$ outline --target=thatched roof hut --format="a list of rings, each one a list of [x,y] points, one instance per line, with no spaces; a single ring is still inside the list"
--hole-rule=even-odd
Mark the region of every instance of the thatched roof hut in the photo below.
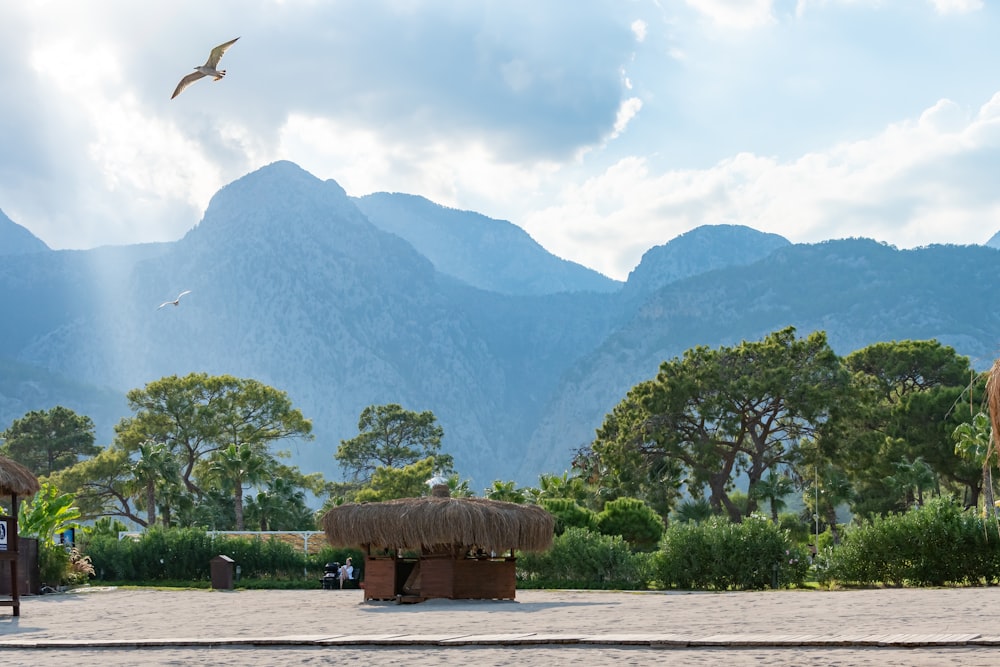
[[[540,551],[551,547],[554,529],[554,517],[541,507],[477,498],[450,498],[447,485],[435,484],[430,497],[410,498],[381,502],[348,504],[331,509],[320,520],[330,544],[337,546],[358,546],[366,551],[363,583],[365,600],[390,600],[416,602],[431,598],[472,599],[514,599],[516,592],[515,550]]]
[[[41,489],[37,477],[21,464],[8,458],[0,456],[0,497],[13,496],[27,497],[33,495]]]
[[[458,498],[431,496],[370,503],[346,504],[329,510],[320,520],[330,544],[344,546],[365,546],[376,549],[396,549],[432,551],[459,546],[475,546],[485,550],[499,552],[509,550],[542,551],[551,547],[555,522],[552,515],[541,507],[477,498]]]

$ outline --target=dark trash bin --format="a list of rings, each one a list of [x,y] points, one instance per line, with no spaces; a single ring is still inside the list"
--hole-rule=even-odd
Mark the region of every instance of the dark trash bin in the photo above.
[[[234,560],[227,556],[223,555],[219,555],[210,560],[211,585],[213,589],[231,590],[233,588]]]

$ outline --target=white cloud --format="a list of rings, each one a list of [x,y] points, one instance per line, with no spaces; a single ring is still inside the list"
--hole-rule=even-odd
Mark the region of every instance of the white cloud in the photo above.
[[[631,23],[630,27],[634,35],[637,42],[641,43],[645,41],[648,31],[648,27],[645,21],[641,20],[636,20]]]
[[[621,135],[625,130],[629,123],[638,113],[642,107],[642,101],[636,97],[632,97],[623,101],[618,111],[611,138],[615,138]]]
[[[484,143],[470,142],[458,146],[445,142],[428,142],[416,144],[396,140],[371,130],[360,130],[352,125],[325,118],[292,115],[281,129],[277,158],[291,159],[313,174],[323,178],[333,178],[353,197],[380,191],[395,191],[421,195],[446,206],[474,208],[474,201],[482,205],[477,210],[488,215],[497,215],[497,211],[510,210],[510,205],[497,202],[517,202],[526,206],[536,196],[544,181],[558,169],[554,163],[543,161],[532,163],[504,163]]]
[[[708,19],[722,27],[740,29],[747,29],[756,28],[773,22],[772,5],[772,0],[683,0],[686,4]]]
[[[995,201],[990,175],[1000,164],[1000,92],[970,120],[953,101],[941,100],[914,120],[894,124],[870,139],[843,143],[785,162],[744,152],[704,169],[677,169],[655,174],[648,159],[636,156],[625,158],[583,184],[566,186],[557,204],[529,215],[525,222],[530,233],[547,247],[563,247],[561,255],[593,267],[613,277],[624,278],[645,250],[702,224],[744,224],[759,230],[780,233],[796,243],[857,236],[869,237],[906,247],[935,243],[983,243],[993,230],[983,222],[1000,220],[1000,202]]]
[[[942,14],[956,14],[967,13],[983,9],[984,3],[980,0],[930,0],[936,11]]]

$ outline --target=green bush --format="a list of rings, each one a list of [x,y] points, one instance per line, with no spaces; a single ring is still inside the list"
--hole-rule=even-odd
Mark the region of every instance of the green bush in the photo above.
[[[636,551],[651,551],[655,549],[664,531],[664,524],[659,514],[644,502],[634,498],[619,498],[607,503],[602,511],[597,516],[597,526],[599,531],[606,535],[618,535],[625,539]]]
[[[997,579],[997,563],[1000,558],[1000,545],[994,521],[985,522],[974,512],[964,511],[955,500],[939,497],[905,513],[890,515],[848,527],[839,546],[830,552],[828,577],[843,583],[866,585],[877,583],[896,585],[932,586],[992,582]]]
[[[579,588],[586,589],[644,589],[649,576],[649,558],[644,554],[634,554],[627,543],[619,536],[608,536],[582,528],[570,527],[562,534],[554,538],[552,547],[544,553],[519,553],[518,564],[519,585],[523,587]]]
[[[597,514],[588,508],[583,507],[573,500],[566,498],[556,498],[552,499],[542,499],[539,504],[555,518],[555,534],[560,535],[567,529],[571,527],[588,529],[593,531],[597,531]]]
[[[90,557],[97,578],[104,581],[153,583],[182,581],[193,583],[210,580],[210,561],[218,555],[230,556],[239,568],[239,585],[265,587],[265,583],[296,582],[295,587],[301,587],[304,582],[312,581],[318,586],[326,563],[335,561],[343,564],[351,556],[356,568],[363,568],[364,553],[356,549],[333,549],[326,547],[317,553],[309,556],[287,543],[275,538],[211,536],[203,530],[194,528],[152,528],[135,539],[120,540],[108,533],[94,533],[84,546],[84,554]]]
[[[39,541],[38,549],[39,574],[41,583],[54,588],[65,583],[70,566],[70,555],[66,548],[62,545],[46,541]]]
[[[654,559],[656,578],[663,587],[685,589],[743,590],[803,585],[809,566],[807,555],[801,546],[793,544],[787,531],[783,530],[761,515],[753,514],[734,524],[724,517],[713,517],[700,524],[689,523],[672,525],[666,532],[659,551]]]

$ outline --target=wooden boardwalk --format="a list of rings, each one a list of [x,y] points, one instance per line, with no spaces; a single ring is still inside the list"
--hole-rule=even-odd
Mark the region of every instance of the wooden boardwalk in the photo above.
[[[733,634],[718,634],[701,637],[672,634],[627,634],[621,633],[591,634],[530,633],[489,634],[399,634],[342,635],[294,635],[275,637],[245,637],[136,639],[0,639],[0,656],[6,649],[75,649],[257,647],[295,646],[302,647],[364,646],[391,647],[558,646],[563,645],[613,647],[643,647],[655,649],[700,648],[761,648],[772,649],[822,647],[899,648],[1000,647],[1000,635],[989,637],[971,633],[830,635],[802,634],[747,635]]]

